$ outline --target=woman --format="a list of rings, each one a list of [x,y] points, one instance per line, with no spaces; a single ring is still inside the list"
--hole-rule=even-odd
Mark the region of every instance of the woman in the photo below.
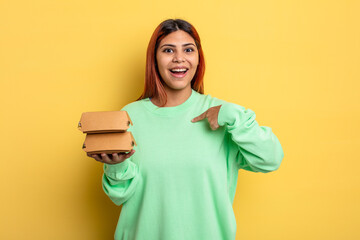
[[[123,204],[114,239],[131,240],[205,240],[235,239],[236,229],[236,222],[232,206],[235,194],[238,173],[239,169],[264,173],[277,170],[284,156],[280,143],[269,127],[259,126],[255,119],[255,113],[250,109],[203,94],[203,79],[205,64],[199,36],[193,26],[184,20],[177,19],[173,20],[169,19],[161,23],[155,30],[150,40],[147,52],[145,90],[138,100],[127,105],[122,109],[128,112],[134,125],[129,128],[137,142],[137,146],[128,154],[92,155],[97,161],[104,163],[104,171],[102,182],[104,191],[117,206]]]

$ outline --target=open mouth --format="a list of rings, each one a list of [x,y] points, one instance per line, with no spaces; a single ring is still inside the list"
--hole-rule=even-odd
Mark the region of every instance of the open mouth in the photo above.
[[[176,77],[180,78],[185,76],[188,70],[188,68],[175,68],[173,69],[169,69],[169,70],[174,77]]]

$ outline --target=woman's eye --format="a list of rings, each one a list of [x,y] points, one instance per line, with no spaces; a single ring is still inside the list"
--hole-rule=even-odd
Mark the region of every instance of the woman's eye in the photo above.
[[[169,49],[164,49],[163,53],[164,52],[168,53],[173,52],[173,50],[168,48]]]
[[[185,52],[193,52],[195,50],[192,48],[189,48],[185,49]]]

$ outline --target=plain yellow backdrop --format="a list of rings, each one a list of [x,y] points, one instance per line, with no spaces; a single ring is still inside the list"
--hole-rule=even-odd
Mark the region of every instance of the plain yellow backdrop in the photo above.
[[[240,170],[235,200],[233,205],[237,222],[237,240],[279,240],[360,239],[359,224],[360,181],[359,177],[360,121],[360,70],[360,6],[359,1],[288,1],[284,0],[264,1],[163,1],[86,1],[82,0],[26,1],[0,1],[1,156],[0,175],[0,239],[85,240],[112,239],[121,208],[111,202],[101,188],[102,165],[86,156],[81,147],[85,136],[76,128],[82,112],[120,110],[124,105],[137,99],[143,90],[146,47],[153,31],[160,22],[168,18],[182,18],[192,23],[197,29],[201,37],[206,60],[205,93],[254,110],[259,125],[271,127],[281,142],[285,155],[281,167],[275,172],[264,174]]]

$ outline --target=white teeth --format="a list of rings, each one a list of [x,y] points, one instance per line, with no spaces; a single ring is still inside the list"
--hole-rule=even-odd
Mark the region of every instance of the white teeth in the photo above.
[[[187,70],[185,69],[173,69],[170,71],[179,72],[183,72]]]

